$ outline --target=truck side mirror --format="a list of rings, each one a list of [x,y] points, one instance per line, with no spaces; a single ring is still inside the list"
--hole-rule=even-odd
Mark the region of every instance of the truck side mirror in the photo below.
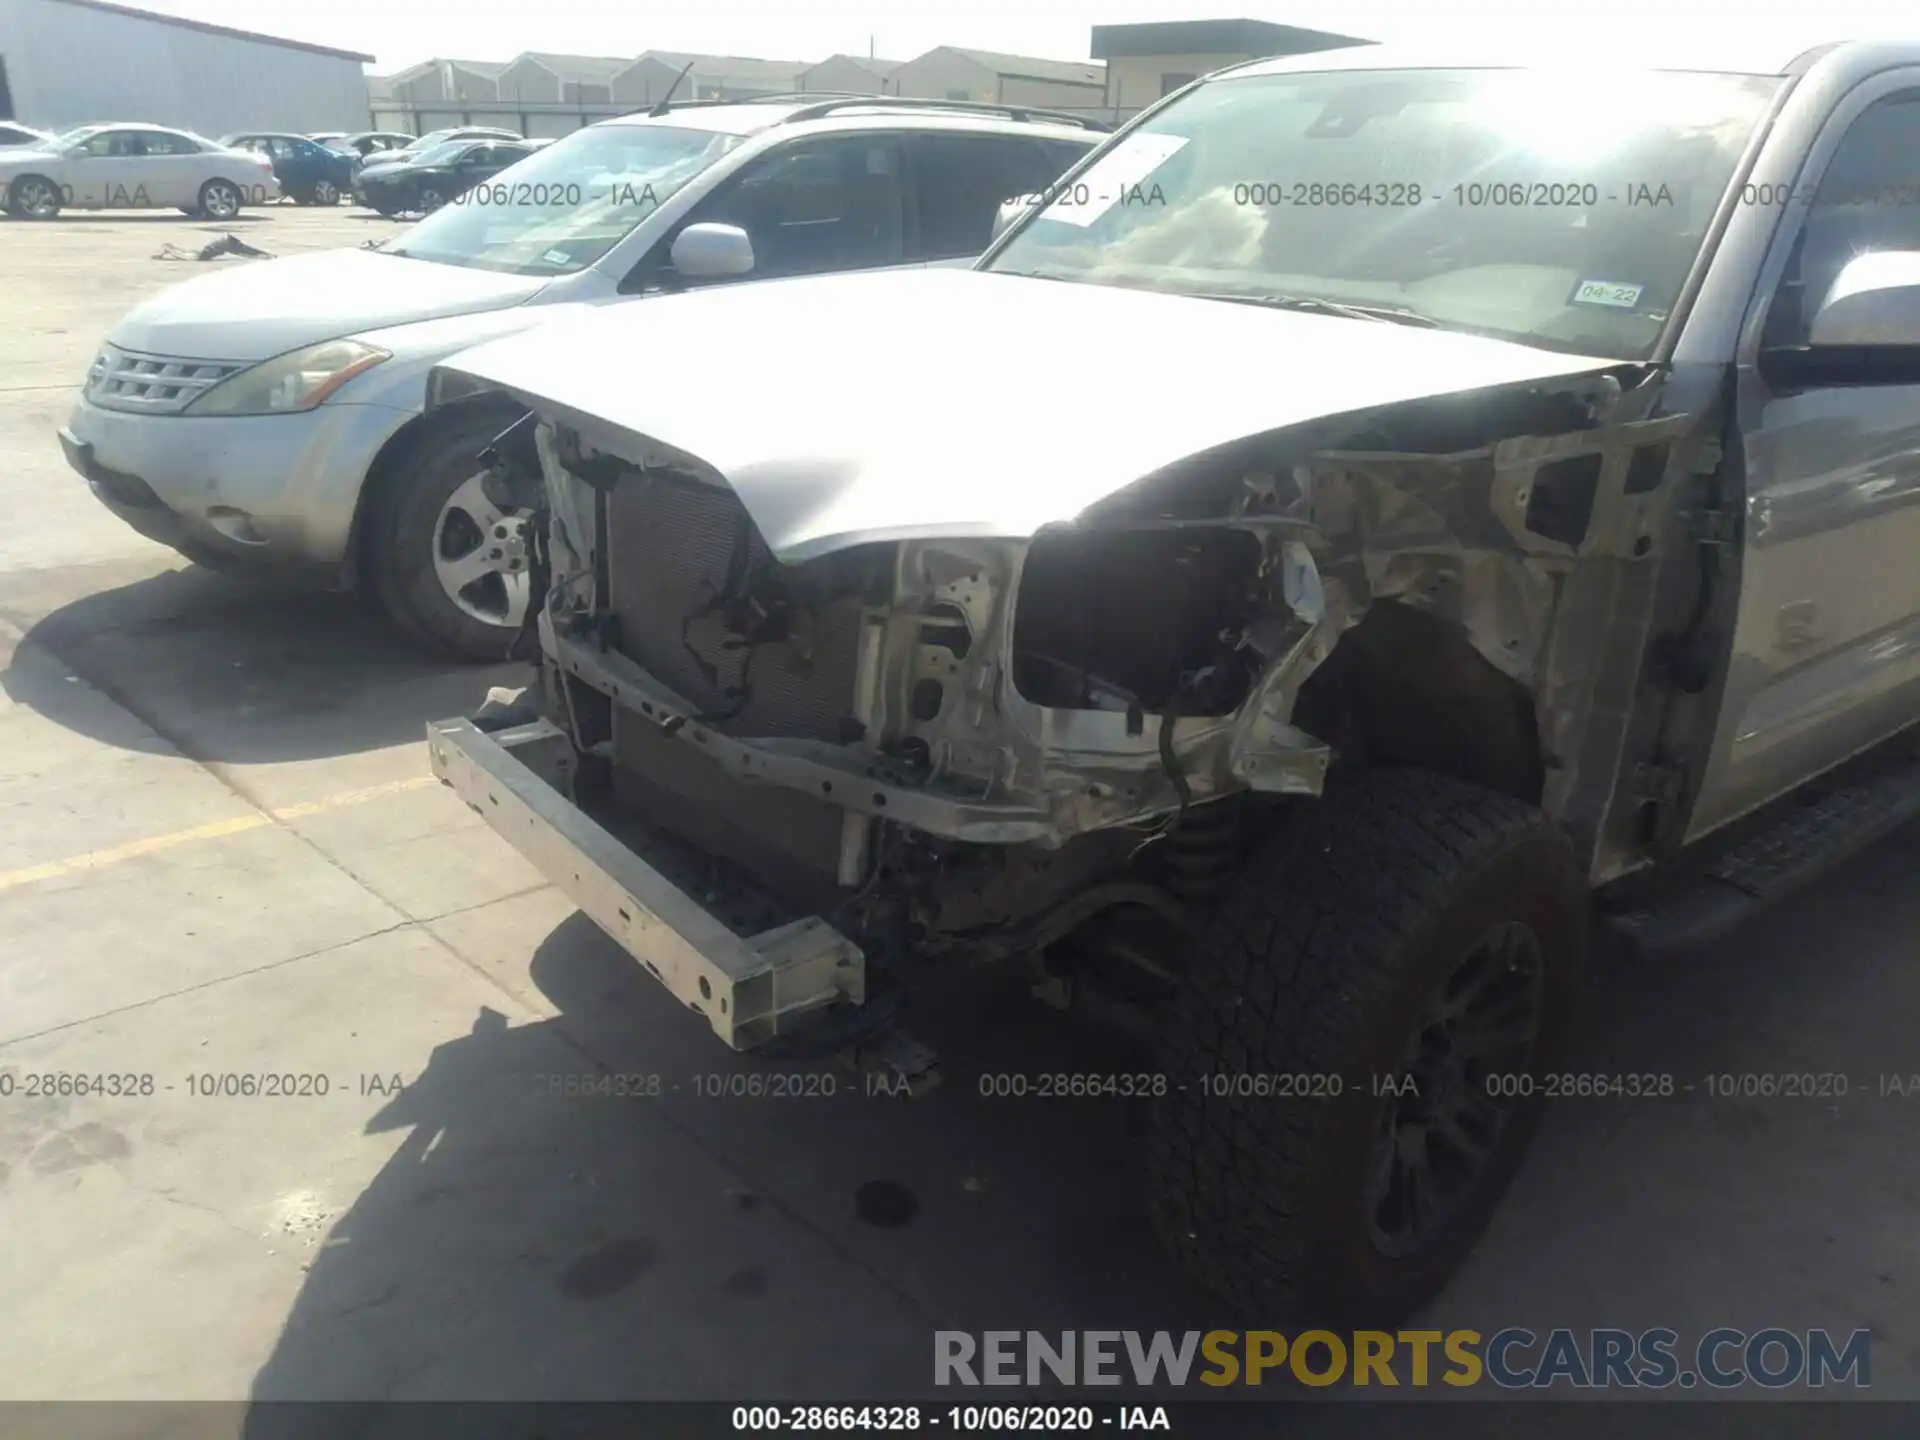
[[[1771,385],[1794,390],[1810,386],[1920,385],[1920,251],[1884,251],[1860,255],[1845,264],[1810,320],[1805,344],[1770,347],[1760,354],[1761,371]]]
[[[669,261],[678,277],[685,280],[715,280],[737,278],[754,270],[755,260],[751,239],[745,230],[733,225],[707,222],[688,225],[675,238],[669,252]]]
[[[1820,305],[1809,326],[1808,345],[1814,349],[1873,347],[1920,347],[1920,251],[1883,251],[1860,255],[1845,264]]]

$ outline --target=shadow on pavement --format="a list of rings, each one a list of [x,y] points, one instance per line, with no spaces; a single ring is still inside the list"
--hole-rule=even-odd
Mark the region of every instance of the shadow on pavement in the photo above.
[[[471,666],[436,657],[407,640],[388,619],[344,596],[275,589],[189,566],[95,593],[46,614],[26,635],[194,758],[207,763],[259,763],[348,755],[419,740],[426,721],[472,710],[492,685],[528,683],[525,665]],[[62,707],[60,693],[26,692],[18,679],[0,671],[0,689],[48,718],[109,745],[125,744],[124,732],[96,733],[98,706]]]
[[[164,223],[179,226],[196,226],[217,230],[235,225],[253,225],[272,219],[271,215],[242,213],[224,221],[209,221],[200,216],[189,216],[175,211],[157,212],[147,211],[131,212],[122,210],[83,211],[63,210],[54,220],[18,223],[59,224],[155,224]]]
[[[930,1390],[934,1328],[1114,1326],[1189,1329],[1206,1310],[1164,1266],[1147,1233],[1137,1180],[1136,1112],[1112,1103],[985,1101],[966,1075],[919,1101],[873,1095],[857,1077],[818,1067],[807,1098],[727,1096],[732,1085],[803,1073],[736,1058],[579,916],[539,947],[532,978],[561,1014],[518,1027],[483,1009],[468,1035],[438,1047],[369,1123],[369,1133],[405,1131],[397,1152],[314,1252],[305,1286],[252,1390],[253,1401],[428,1399],[530,1400],[923,1398]],[[942,1030],[990,1067],[1020,1053],[1079,1068],[1110,1065],[1101,1035],[1079,1033],[978,974],[941,999]],[[248,1435],[281,1437],[334,1427],[324,1412],[258,1405]],[[566,1094],[566,1076],[603,1078],[633,1094]],[[1033,1049],[1035,1025],[1054,1035],[1050,1053]]]
[[[253,1399],[927,1399],[933,1329],[1210,1329],[1282,1324],[1276,1317],[1233,1317],[1187,1288],[1160,1257],[1145,1219],[1137,1105],[983,1097],[983,1074],[1132,1073],[1148,1063],[1119,1035],[1039,1007],[1010,973],[959,971],[915,998],[913,1032],[946,1060],[946,1084],[921,1101],[888,1098],[841,1074],[833,1093],[777,1098],[738,1092],[797,1072],[730,1053],[582,916],[571,917],[538,947],[530,978],[559,1016],[515,1028],[484,1012],[468,1037],[441,1047],[371,1128],[408,1131],[399,1151],[327,1238]],[[1900,1287],[1920,1280],[1906,1237],[1920,1172],[1902,1140],[1919,1111],[1867,1093],[1872,1074],[1914,1056],[1906,1023],[1920,991],[1899,939],[1915,921],[1910,831],[1781,911],[1770,929],[1704,952],[1684,969],[1614,965],[1597,979],[1592,1029],[1574,1064],[1581,1072],[1671,1074],[1684,1090],[1662,1099],[1564,1102],[1477,1258],[1418,1324],[1436,1329],[1672,1326],[1691,1342],[1716,1325],[1874,1330],[1876,1393],[1913,1394],[1915,1348]],[[1762,1069],[1851,1070],[1854,1095],[1845,1105],[1706,1098],[1701,1076]],[[1345,1406],[1244,1409],[1245,1433],[1356,1434]],[[1472,1405],[1426,1433],[1537,1434],[1526,1407]],[[1691,1412],[1658,1406],[1646,1434],[1737,1433],[1742,1409]],[[280,1440],[325,1415],[261,1404],[248,1434]],[[538,1075],[604,1076],[643,1097],[564,1095]],[[403,1434],[404,1417],[389,1415],[362,1433]]]

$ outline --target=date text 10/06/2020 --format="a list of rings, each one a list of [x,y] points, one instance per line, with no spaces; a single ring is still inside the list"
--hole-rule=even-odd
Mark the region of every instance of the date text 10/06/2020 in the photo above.
[[[740,1432],[813,1433],[864,1431],[916,1432],[926,1430],[966,1433],[1059,1433],[1092,1432],[1099,1429],[1170,1432],[1173,1428],[1166,1406],[1130,1404],[1082,1405],[965,1405],[936,1408],[913,1405],[749,1405],[732,1407],[731,1429]]]
[[[1491,1073],[1480,1084],[1492,1098],[1593,1099],[1668,1099],[1691,1094],[1719,1100],[1767,1099],[1920,1098],[1920,1075],[1885,1072],[1858,1077],[1837,1071],[1763,1073],[1712,1073],[1686,1079],[1669,1072],[1605,1073]],[[1207,1073],[1184,1085],[1156,1071],[1129,1074],[985,1073],[976,1082],[982,1097],[1044,1099],[1157,1096],[1191,1088],[1218,1099],[1331,1100],[1358,1093],[1380,1096],[1419,1095],[1418,1080],[1411,1074],[1373,1074],[1356,1081],[1340,1074],[1222,1072]]]
[[[1669,1072],[1489,1073],[1478,1083],[1494,1099],[1673,1099],[1689,1097],[1732,1102],[1920,1099],[1920,1073],[1882,1071],[1858,1075],[1837,1071],[1717,1072],[1684,1078]],[[1336,1073],[1211,1072],[1183,1081],[1159,1071],[1121,1072],[983,1072],[974,1079],[975,1092],[985,1100],[1074,1100],[1154,1098],[1192,1089],[1215,1099],[1313,1103],[1365,1096],[1418,1096],[1420,1082],[1411,1074],[1375,1074],[1355,1079]],[[331,1096],[393,1096],[412,1084],[400,1072],[334,1076],[324,1072],[193,1072],[167,1080],[151,1072],[43,1072],[0,1068],[0,1099],[165,1097],[176,1093],[199,1099],[319,1099]],[[896,1098],[912,1092],[880,1071],[847,1076],[830,1069],[709,1072],[674,1080],[657,1073],[619,1074],[594,1071],[516,1077],[542,1097],[557,1099],[650,1099],[675,1094],[722,1101],[823,1100],[847,1097]]]
[[[1414,182],[1251,181],[1234,185],[1232,199],[1237,206],[1257,208],[1305,207],[1408,208],[1436,203],[1461,208],[1526,208],[1591,209],[1608,203],[1637,208],[1674,206],[1676,198],[1669,186],[1656,183],[1600,184],[1580,181],[1551,182],[1477,181],[1438,187]]]
[[[1607,204],[1638,208],[1672,208],[1677,202],[1673,189],[1664,183],[1646,182],[1623,183],[1567,182],[1473,181],[1443,187],[1408,181],[1362,182],[1261,180],[1238,182],[1231,187],[1232,204],[1247,208],[1404,208],[1449,204],[1458,208],[1521,208],[1591,209]],[[1078,180],[1049,187],[1033,197],[1043,206],[1117,208],[1154,208],[1168,204],[1167,196],[1158,184],[1137,183],[1109,191]]]

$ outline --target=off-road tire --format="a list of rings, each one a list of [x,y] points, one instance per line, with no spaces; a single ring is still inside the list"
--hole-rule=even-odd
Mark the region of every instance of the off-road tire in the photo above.
[[[442,654],[476,663],[499,663],[507,660],[518,631],[486,625],[458,608],[447,595],[432,567],[432,548],[439,515],[452,492],[477,471],[477,454],[512,422],[495,413],[481,412],[444,420],[415,436],[397,474],[390,475],[372,499],[368,516],[371,572],[375,590],[390,616],[416,641]]]
[[[1542,960],[1538,1027],[1526,1073],[1550,1074],[1563,1058],[1585,966],[1590,916],[1586,886],[1567,839],[1537,808],[1424,770],[1379,770],[1333,784],[1272,834],[1199,929],[1184,987],[1169,1019],[1162,1067],[1175,1087],[1155,1105],[1149,1124],[1150,1204],[1157,1230],[1192,1277],[1248,1317],[1321,1326],[1391,1328],[1434,1294],[1466,1258],[1510,1182],[1539,1120],[1542,1094],[1516,1101],[1479,1174],[1428,1243],[1397,1259],[1373,1241],[1365,1189],[1375,1134],[1390,1100],[1375,1094],[1375,1077],[1394,1076],[1459,956],[1492,926],[1520,920],[1537,935]],[[1203,1088],[1203,1076],[1285,1076],[1308,1096],[1218,1094]]]

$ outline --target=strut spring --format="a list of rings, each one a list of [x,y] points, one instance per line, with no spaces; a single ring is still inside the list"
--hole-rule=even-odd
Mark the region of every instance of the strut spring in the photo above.
[[[1181,821],[1166,835],[1160,847],[1165,867],[1165,888],[1186,903],[1202,903],[1219,897],[1238,864],[1245,828],[1246,810],[1243,796],[1237,795],[1192,806]]]

